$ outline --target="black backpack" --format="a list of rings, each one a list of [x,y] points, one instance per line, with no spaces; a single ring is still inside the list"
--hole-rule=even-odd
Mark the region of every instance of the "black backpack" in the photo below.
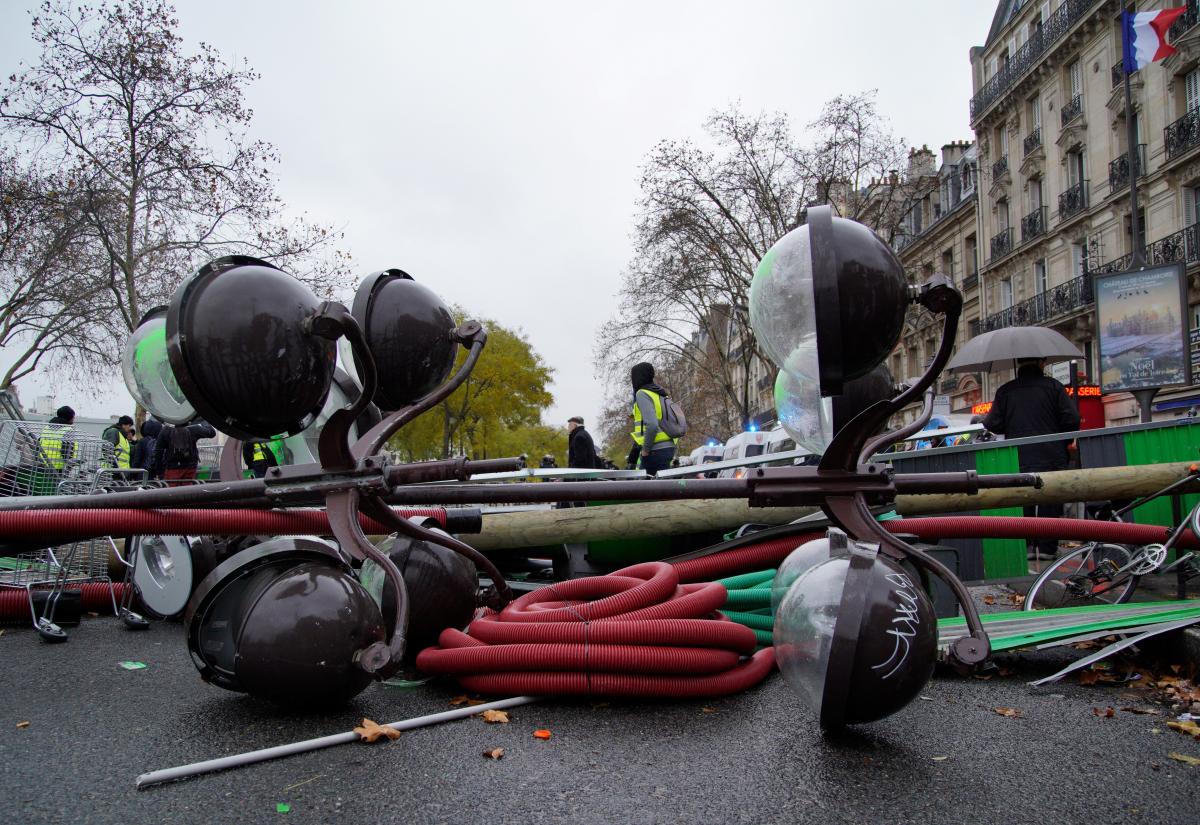
[[[168,464],[189,464],[198,457],[191,434],[186,426],[172,426],[170,431],[165,451],[165,459]]]

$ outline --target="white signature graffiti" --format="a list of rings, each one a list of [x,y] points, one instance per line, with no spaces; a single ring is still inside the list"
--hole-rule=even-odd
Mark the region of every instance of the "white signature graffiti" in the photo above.
[[[896,610],[889,629],[885,632],[894,638],[894,648],[888,659],[877,665],[871,667],[875,670],[891,667],[881,678],[885,680],[897,672],[904,664],[908,656],[911,644],[910,639],[916,635],[920,625],[920,618],[918,610],[919,596],[917,589],[907,575],[900,573],[888,573],[886,579],[896,588],[892,591],[897,597]]]

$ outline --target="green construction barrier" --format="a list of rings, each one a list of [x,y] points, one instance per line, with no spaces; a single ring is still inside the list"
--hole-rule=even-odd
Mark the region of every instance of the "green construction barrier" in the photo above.
[[[1128,432],[1123,435],[1126,462],[1128,466],[1173,462],[1182,462],[1200,460],[1200,424],[1165,427]],[[1171,497],[1164,497],[1137,508],[1131,514],[1134,523],[1163,526],[1173,526],[1177,520],[1174,514]],[[1184,515],[1200,500],[1200,493],[1180,496]]]
[[[984,573],[987,579],[1028,575],[1026,541],[1019,539],[999,539],[989,538],[982,540]],[[1019,469],[1016,447],[999,447],[975,452],[976,471],[981,475],[1017,473]],[[981,511],[981,515],[1022,517],[1023,513],[1022,507],[1008,507]]]

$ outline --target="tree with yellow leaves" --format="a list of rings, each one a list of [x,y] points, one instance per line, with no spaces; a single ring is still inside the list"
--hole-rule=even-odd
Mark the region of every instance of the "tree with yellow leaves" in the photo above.
[[[406,426],[390,440],[389,445],[407,461],[420,461],[460,454],[480,458],[527,454],[534,465],[545,452],[562,457],[566,446],[566,431],[541,424],[541,411],[552,403],[553,397],[547,389],[553,371],[533,348],[522,332],[486,320],[482,322],[488,331],[488,341],[470,377],[444,402]],[[456,320],[475,316],[455,307]],[[456,367],[465,359],[465,351],[460,351]]]

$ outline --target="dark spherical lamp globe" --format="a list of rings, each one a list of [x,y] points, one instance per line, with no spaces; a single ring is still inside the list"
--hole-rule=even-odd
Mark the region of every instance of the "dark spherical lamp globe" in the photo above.
[[[847,552],[812,566],[793,581],[777,608],[773,633],[778,667],[791,687],[817,715],[822,727],[828,729],[875,721],[896,712],[916,697],[931,677],[936,658],[937,638],[936,618],[930,600],[917,582],[895,563],[879,555],[875,546],[851,541]]]
[[[844,383],[865,374],[886,358],[900,336],[910,295],[903,267],[886,243],[867,227],[852,220],[834,217],[829,207],[815,207],[808,210],[807,223],[788,233],[770,248],[758,266],[751,285],[749,311],[756,338],[777,365],[803,386],[811,386],[816,396],[840,395]],[[815,410],[815,401],[804,406]]]
[[[300,432],[318,416],[328,394],[335,367],[335,341],[313,333],[308,327],[322,304],[305,285],[265,261],[242,256],[232,256],[209,263],[176,290],[167,312],[167,347],[171,368],[189,402],[205,420],[232,437],[265,439]]]
[[[411,276],[399,269],[391,269],[369,275],[360,285],[351,311],[365,335],[379,378],[375,401],[384,410],[396,410],[421,398],[443,383],[453,367],[456,352],[455,321],[445,303],[431,290],[413,280]],[[360,374],[365,370],[355,357]]]

